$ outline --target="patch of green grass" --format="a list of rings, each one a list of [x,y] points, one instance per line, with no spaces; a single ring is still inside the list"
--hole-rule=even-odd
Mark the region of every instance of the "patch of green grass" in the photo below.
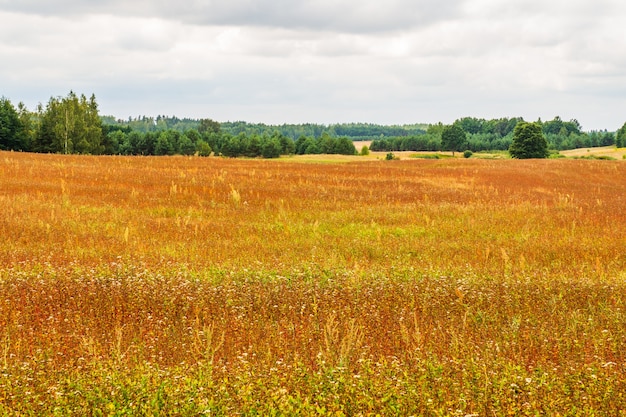
[[[593,160],[616,160],[616,158],[606,155],[597,155],[591,154],[593,155],[577,156],[571,158],[574,159]]]
[[[481,159],[511,159],[510,155],[508,151],[502,150],[493,150],[491,151],[480,151],[473,153],[472,158]]]
[[[442,159],[453,158],[453,156],[451,155],[436,153],[415,153],[417,154],[412,154],[411,153],[410,158],[421,159]]]

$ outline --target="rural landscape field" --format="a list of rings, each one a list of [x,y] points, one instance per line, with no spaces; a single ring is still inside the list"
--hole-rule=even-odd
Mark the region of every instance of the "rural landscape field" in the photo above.
[[[0,152],[0,415],[340,415],[493,416],[516,415],[626,415],[626,164],[618,160],[494,160],[469,158],[387,160],[354,156],[322,161],[290,157],[273,160],[184,157],[81,156]]]

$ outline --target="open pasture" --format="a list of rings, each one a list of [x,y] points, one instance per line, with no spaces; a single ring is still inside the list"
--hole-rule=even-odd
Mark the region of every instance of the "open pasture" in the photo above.
[[[619,415],[626,406],[626,166],[622,161],[566,160],[365,160],[337,163],[175,157],[95,157],[4,153],[0,158],[0,414],[117,415],[171,414],[186,415],[539,415]]]

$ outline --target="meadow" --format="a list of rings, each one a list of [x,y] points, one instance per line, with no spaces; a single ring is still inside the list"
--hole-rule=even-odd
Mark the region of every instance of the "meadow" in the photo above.
[[[309,159],[256,160],[185,157],[90,157],[0,152],[0,371],[0,415],[398,415],[443,416],[560,415],[626,415],[626,162],[598,160],[491,160],[455,158],[387,161],[356,157],[317,163]]]

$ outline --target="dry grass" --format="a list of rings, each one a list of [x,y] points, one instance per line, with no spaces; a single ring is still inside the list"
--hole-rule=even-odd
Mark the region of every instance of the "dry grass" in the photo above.
[[[560,153],[568,157],[610,157],[618,160],[622,160],[626,155],[626,148],[617,148],[614,146],[608,146],[604,147],[584,148],[562,151]]]
[[[626,164],[612,161],[551,160],[547,161],[448,160],[374,161],[318,164],[278,161],[171,158],[85,157],[0,153],[1,212],[0,232],[0,413],[71,414],[288,414],[323,415],[327,413],[404,415],[613,414],[626,409],[625,322],[626,284]]]

